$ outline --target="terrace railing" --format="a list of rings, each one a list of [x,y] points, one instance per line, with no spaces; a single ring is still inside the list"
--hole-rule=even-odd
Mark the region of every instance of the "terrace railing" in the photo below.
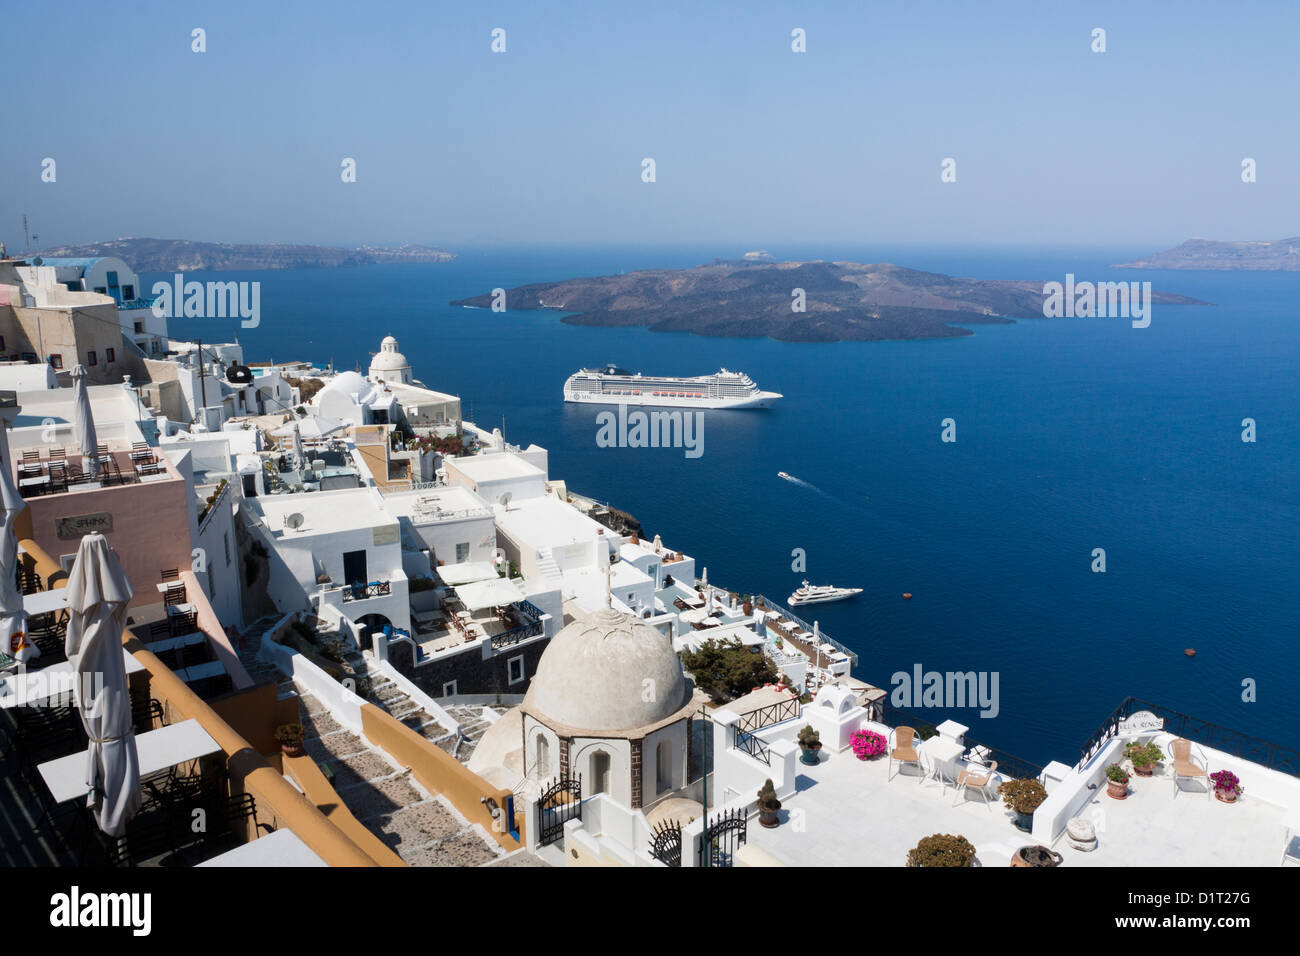
[[[792,697],[786,700],[752,710],[740,715],[740,719],[735,726],[738,732],[751,732],[787,720],[797,718],[800,712],[800,704],[797,698]]]
[[[997,773],[1020,779],[1040,779],[1044,769],[1044,765],[1016,756],[973,739],[970,735],[966,734],[963,739],[968,752],[978,747],[988,760],[997,760]],[[906,726],[912,727],[924,741],[939,733],[932,722],[917,715],[900,710],[882,700],[875,705],[883,712],[882,722],[891,727]]]
[[[1148,711],[1164,720],[1164,731],[1293,776],[1300,776],[1300,751],[1184,714],[1166,707],[1130,697],[1123,701],[1081,748],[1079,767],[1086,765],[1118,732],[1120,722],[1141,711]]]
[[[495,650],[511,646],[527,639],[541,635],[544,631],[543,613],[537,607],[527,600],[521,600],[514,605],[524,619],[525,623],[493,636],[491,640],[491,647]]]
[[[787,620],[798,626],[803,631],[813,634],[814,628],[809,624],[790,611],[782,604],[763,595],[759,594],[754,596],[756,606],[761,604],[764,609],[776,610]],[[858,666],[859,662],[857,654],[819,629],[820,642],[830,645],[849,658],[854,667]]]
[[[743,730],[737,725],[733,725],[733,743],[735,748],[750,755],[764,764],[770,766],[770,748],[756,736]]]
[[[384,581],[378,581],[365,584],[343,585],[343,601],[346,603],[375,597],[388,596],[391,592],[390,582]]]

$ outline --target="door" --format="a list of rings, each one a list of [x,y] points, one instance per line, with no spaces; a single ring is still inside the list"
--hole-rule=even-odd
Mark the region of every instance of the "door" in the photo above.
[[[347,552],[343,554],[344,579],[346,584],[368,584],[366,560],[366,550],[362,550]]]

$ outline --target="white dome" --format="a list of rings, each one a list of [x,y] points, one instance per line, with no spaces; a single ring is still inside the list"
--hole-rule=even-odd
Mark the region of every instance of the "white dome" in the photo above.
[[[390,335],[385,337],[381,343],[381,350],[374,355],[370,364],[370,372],[395,371],[410,369],[409,364],[405,356],[398,350],[397,339]]]
[[[315,398],[315,404],[319,405],[322,398],[328,395],[337,394],[349,396],[359,393],[364,393],[372,387],[361,375],[353,371],[345,371],[338,374],[325,385],[317,394]]]
[[[685,707],[693,693],[669,638],[637,619],[607,608],[587,619],[569,624],[553,638],[541,657],[529,693],[541,721],[548,717],[571,728],[586,731],[626,731],[657,723]]]

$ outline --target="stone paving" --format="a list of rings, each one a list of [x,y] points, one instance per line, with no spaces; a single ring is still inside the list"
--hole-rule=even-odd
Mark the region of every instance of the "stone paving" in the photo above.
[[[508,866],[548,865],[531,854],[508,854],[476,824],[470,824],[446,799],[431,796],[382,751],[340,725],[320,701],[256,656],[263,635],[278,619],[267,616],[254,623],[238,646],[241,659],[254,679],[274,679],[282,690],[298,693],[306,753],[332,773],[333,787],[353,815],[408,863],[419,866],[472,866],[500,862]],[[491,723],[481,706],[453,706],[447,710],[460,724],[460,735],[449,731],[408,697],[394,682],[369,670],[367,659],[353,647],[344,656],[356,676],[370,681],[369,700],[464,763]],[[499,715],[505,708],[492,708]]]

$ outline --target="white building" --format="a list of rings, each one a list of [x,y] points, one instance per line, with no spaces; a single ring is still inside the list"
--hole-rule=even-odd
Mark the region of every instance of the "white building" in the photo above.
[[[399,521],[385,509],[382,495],[373,486],[346,490],[261,496],[245,502],[259,519],[255,527],[271,551],[268,594],[282,612],[297,611],[316,603],[319,613],[328,605],[356,624],[380,631],[385,624],[410,630],[409,582],[404,570]]]
[[[137,274],[122,260],[115,257],[92,257],[88,258],[40,258],[40,264],[19,268],[19,273],[26,279],[41,305],[39,290],[58,287],[70,291],[91,292],[109,296],[116,304],[123,336],[148,356],[161,355],[167,353],[167,320],[165,316],[155,316],[152,309],[153,299],[145,294]]]
[[[512,503],[547,496],[547,477],[545,472],[520,456],[512,453],[500,453],[449,459],[444,463],[448,483],[463,485],[476,493],[487,502],[500,503],[504,495],[509,494]]]
[[[369,367],[369,377],[374,380],[381,380],[392,383],[411,384],[412,380],[411,367],[405,356],[398,349],[397,339],[390,335],[382,340],[380,351],[374,355]]]

